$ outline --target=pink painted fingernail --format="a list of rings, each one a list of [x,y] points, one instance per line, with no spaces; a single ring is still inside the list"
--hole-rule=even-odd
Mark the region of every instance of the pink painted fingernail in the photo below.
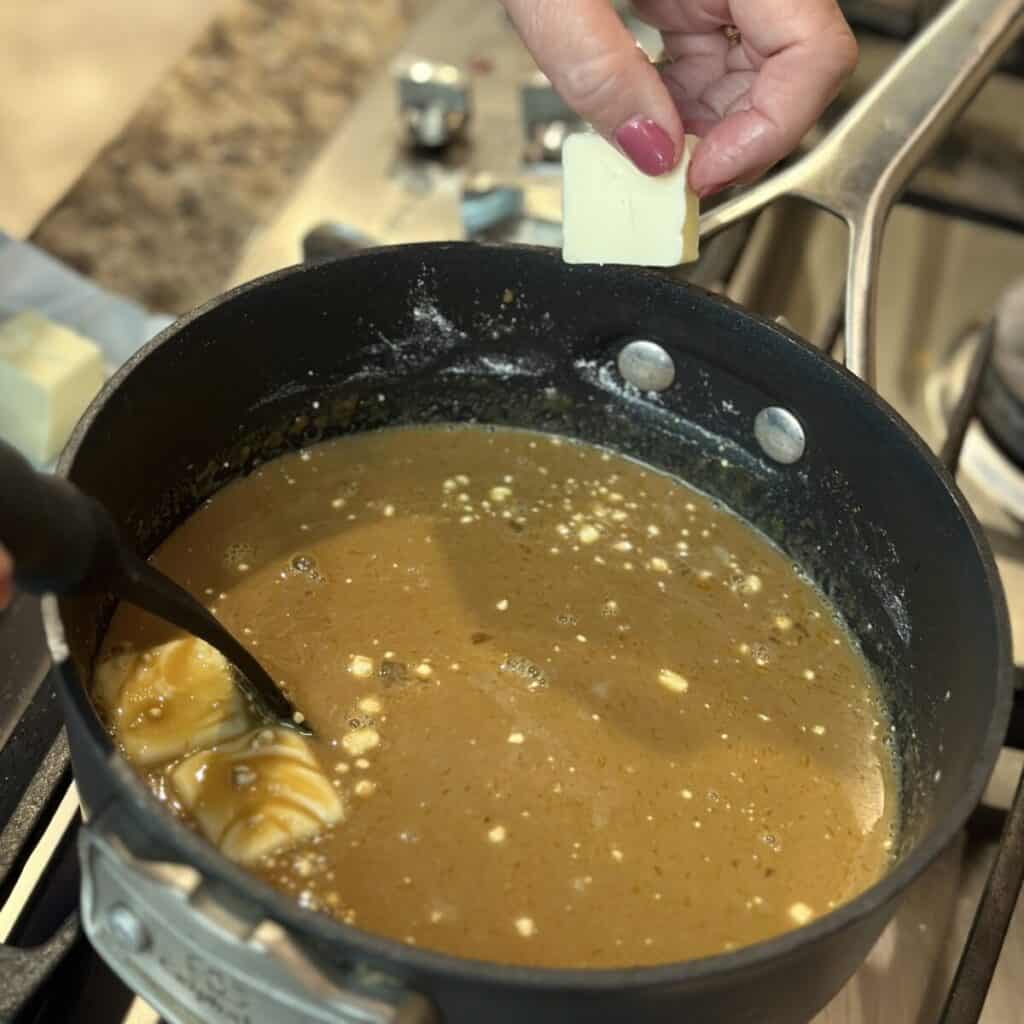
[[[615,141],[622,150],[641,171],[652,176],[658,176],[670,170],[676,163],[675,145],[669,135],[652,120],[637,116],[623,123],[614,134]]]

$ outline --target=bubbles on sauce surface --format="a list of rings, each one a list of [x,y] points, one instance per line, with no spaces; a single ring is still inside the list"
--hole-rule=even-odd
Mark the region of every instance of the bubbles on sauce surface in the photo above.
[[[313,581],[320,582],[324,580],[319,571],[315,559],[309,555],[301,554],[297,554],[291,560],[289,564],[292,571]]]
[[[501,671],[519,677],[527,682],[527,688],[532,691],[543,689],[549,685],[548,674],[534,661],[522,655],[512,654],[505,657],[499,666]]]
[[[248,571],[254,559],[254,547],[250,543],[236,541],[228,544],[224,549],[223,562],[227,568],[242,572]]]
[[[376,932],[444,951],[515,963],[608,966],[662,962],[738,947],[805,923],[858,892],[884,870],[898,838],[897,788],[889,751],[895,740],[876,686],[830,607],[778,551],[709,499],[646,468],[585,445],[516,431],[433,428],[343,438],[285,459],[222,491],[157,553],[165,569],[187,568],[228,626],[247,627],[315,727],[322,769],[347,809],[345,821],[253,867],[260,876],[311,908]],[[234,555],[212,559],[232,572],[230,589],[198,553],[234,546]],[[129,637],[141,628],[131,612],[118,612],[113,633]],[[252,787],[243,761],[232,779],[239,792]],[[579,935],[601,935],[600,949],[581,952]],[[166,792],[160,770],[148,773],[155,792]]]

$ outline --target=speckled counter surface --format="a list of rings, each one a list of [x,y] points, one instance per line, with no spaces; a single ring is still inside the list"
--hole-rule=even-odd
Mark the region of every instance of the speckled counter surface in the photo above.
[[[221,291],[246,239],[275,213],[337,127],[368,78],[393,53],[411,19],[431,5],[431,0],[237,0],[204,34],[174,70],[159,84],[121,134],[107,146],[62,200],[40,223],[31,240],[104,286],[155,309],[181,313]]]

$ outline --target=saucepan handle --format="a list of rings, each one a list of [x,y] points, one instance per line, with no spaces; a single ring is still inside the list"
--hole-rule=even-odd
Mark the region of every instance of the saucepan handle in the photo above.
[[[846,366],[873,385],[877,271],[885,222],[892,203],[931,149],[967,105],[1024,26],[1024,0],[954,0],[922,30],[875,83],[808,154],[751,189],[705,214],[701,221],[701,237],[710,236],[786,194],[803,198],[845,219],[850,231],[845,318]]]
[[[229,907],[198,871],[186,864],[138,858],[119,837],[135,833],[138,810],[125,802],[112,801],[100,816],[79,831],[78,846],[82,872],[81,914],[83,927],[95,950],[120,977],[168,1020],[256,1020],[289,1024],[436,1024],[439,1019],[430,1003],[398,979],[358,963],[343,970],[320,964],[283,926],[240,908],[237,900]]]

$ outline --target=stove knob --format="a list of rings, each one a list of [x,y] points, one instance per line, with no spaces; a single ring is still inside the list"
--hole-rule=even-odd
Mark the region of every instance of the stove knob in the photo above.
[[[529,163],[558,163],[561,159],[561,150],[565,137],[582,123],[577,116],[560,97],[544,74],[538,71],[524,82],[520,90],[521,117],[526,143],[524,158]]]
[[[995,348],[993,361],[1009,389],[1020,401],[1024,402],[1024,278],[1020,278],[1003,293],[997,306],[995,317]]]
[[[523,190],[515,185],[499,183],[486,174],[479,174],[468,180],[463,188],[460,205],[460,212],[467,237],[474,238],[522,216],[523,212]]]
[[[303,262],[308,263],[315,263],[351,255],[379,244],[356,229],[342,223],[334,222],[323,222],[312,229],[302,238]]]
[[[400,114],[407,134],[414,147],[429,150],[440,150],[464,138],[472,113],[472,92],[468,76],[455,65],[404,56],[394,65]]]
[[[989,436],[1018,469],[1024,469],[1024,277],[1005,291],[997,305],[991,328],[993,332],[993,348],[991,358],[982,382],[977,408],[979,416]],[[1004,488],[1004,507],[1019,519],[1024,515],[1018,501],[1008,499],[1009,492]]]

